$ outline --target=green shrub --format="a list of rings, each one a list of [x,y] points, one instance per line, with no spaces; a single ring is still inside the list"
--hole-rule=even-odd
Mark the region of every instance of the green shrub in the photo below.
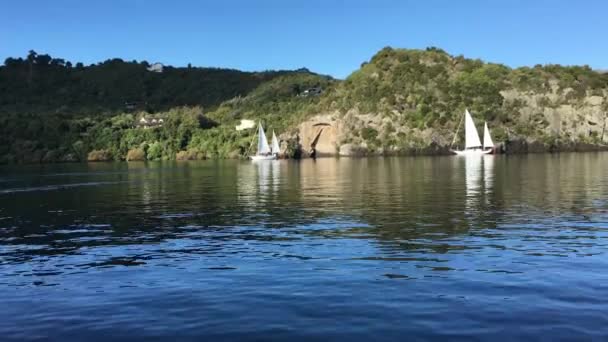
[[[146,152],[146,159],[149,160],[159,160],[162,158],[163,154],[163,147],[161,143],[157,141],[148,146],[148,148]]]
[[[366,127],[362,129],[361,128],[360,135],[364,140],[371,141],[376,139],[378,135],[378,131],[375,129],[370,127]]]

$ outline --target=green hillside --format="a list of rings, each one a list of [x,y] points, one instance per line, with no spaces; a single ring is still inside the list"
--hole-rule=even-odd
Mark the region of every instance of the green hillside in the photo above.
[[[374,147],[404,146],[413,141],[422,146],[430,144],[429,135],[438,137],[436,142],[444,145],[449,143],[466,107],[470,110],[479,124],[486,120],[493,129],[495,141],[503,141],[509,137],[542,141],[553,140],[585,141],[598,144],[603,143],[599,133],[604,124],[608,109],[608,74],[596,72],[587,66],[576,66],[542,65],[512,69],[501,64],[487,63],[479,60],[450,55],[439,49],[413,50],[386,48],[377,53],[371,60],[347,78],[326,100],[329,110],[339,111],[342,116],[350,111],[360,114],[371,114],[389,124],[367,128],[358,133],[356,127],[351,127],[351,136],[345,139],[363,142]],[[375,130],[374,139],[370,139],[369,129]],[[346,116],[347,123],[356,115]],[[595,101],[592,107],[588,100]]]
[[[299,125],[320,114],[328,115],[344,129],[335,138],[337,152],[343,144],[357,145],[366,153],[406,153],[432,145],[448,147],[465,108],[470,110],[479,125],[486,120],[493,129],[494,140],[499,143],[517,140],[540,146],[540,150],[557,150],[578,144],[604,145],[608,139],[605,129],[608,110],[608,74],[597,72],[586,66],[541,65],[513,69],[503,65],[451,55],[437,48],[421,50],[387,48],[383,49],[342,82],[307,70],[255,72],[197,67],[177,68],[165,66],[162,72],[148,71],[149,63],[115,59],[88,66],[68,62],[32,52],[25,58],[8,58],[0,69],[0,162],[42,162],[87,160],[227,158],[247,155],[253,136],[253,131],[237,131],[233,128],[242,119],[261,120],[268,128],[284,133],[292,155],[296,147]],[[146,128],[137,125],[141,118],[164,120],[162,125]]]
[[[166,66],[161,73],[148,71],[148,62],[127,62],[116,59],[85,67],[31,51],[27,58],[8,58],[0,69],[0,162],[44,162],[86,160],[89,152],[96,151],[92,159],[125,159],[129,149],[142,148],[146,153],[151,146],[147,159],[173,159],[180,150],[193,149],[199,152],[198,157],[222,157],[244,153],[248,146],[250,132],[235,134],[234,125],[238,119],[246,116],[254,118],[267,115],[283,127],[294,121],[278,112],[294,113],[312,100],[297,96],[304,88],[332,83],[330,78],[314,74],[305,69],[293,71],[244,72],[236,70],[209,68],[177,68]],[[150,129],[136,128],[137,120],[142,117],[164,118],[165,124],[161,127]]]

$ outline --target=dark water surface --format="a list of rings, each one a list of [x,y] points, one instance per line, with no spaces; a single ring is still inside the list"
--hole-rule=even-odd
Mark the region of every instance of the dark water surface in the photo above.
[[[438,157],[280,161],[255,164],[243,161],[172,163],[133,163],[4,167],[0,171],[0,340],[38,339],[91,341],[100,340],[253,340],[423,340],[427,339],[486,340],[608,340],[608,154],[602,153],[471,158]]]

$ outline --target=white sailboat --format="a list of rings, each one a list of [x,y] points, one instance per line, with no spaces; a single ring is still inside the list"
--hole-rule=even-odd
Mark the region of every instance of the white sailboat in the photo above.
[[[272,151],[268,143],[265,133],[260,122],[258,132],[258,147],[256,155],[250,157],[253,161],[268,160],[272,160],[276,159],[276,156],[272,154]]]
[[[490,149],[491,151],[494,147],[494,144],[490,135],[490,132],[488,127],[487,122],[484,122],[484,128],[483,145],[483,149],[485,150]]]
[[[485,143],[483,146],[480,140],[479,135],[474,122],[468,110],[469,109],[465,110],[465,115],[464,119],[465,123],[465,146],[464,150],[452,150],[455,154],[460,155],[478,155],[487,154],[493,151],[491,149],[487,150],[485,148]],[[494,147],[486,124],[484,132],[484,144],[486,141],[486,132],[489,139],[487,142],[492,145],[487,147]],[[457,133],[454,138],[456,140]]]
[[[279,142],[276,135],[274,131],[272,132],[271,149],[271,153],[277,158],[280,153],[280,147]]]

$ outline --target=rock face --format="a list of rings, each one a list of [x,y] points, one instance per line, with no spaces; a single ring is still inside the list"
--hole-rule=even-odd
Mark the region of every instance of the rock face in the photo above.
[[[532,136],[518,134],[503,126],[491,127],[495,132],[503,130],[502,139],[494,136],[498,153],[528,153],[570,151],[585,151],[606,150],[608,141],[608,93],[601,96],[589,93],[579,98],[571,99],[567,96],[571,89],[549,91],[542,93],[524,92],[512,89],[501,92],[504,107],[517,103],[516,114],[512,114],[511,125],[533,129]],[[317,156],[413,155],[437,155],[450,154],[450,147],[454,132],[438,127],[412,127],[398,123],[399,115],[395,114],[391,119],[380,113],[360,113],[356,107],[343,114],[337,113],[327,113],[314,116],[300,124],[297,129],[302,156],[307,157],[314,147]]]
[[[547,136],[560,136],[575,140],[596,136],[604,143],[608,142],[608,134],[601,136],[604,132],[608,114],[608,93],[604,93],[600,96],[589,93],[578,99],[568,99],[573,91],[570,87],[561,91],[554,87],[551,91],[543,93],[537,93],[523,92],[512,89],[507,91],[502,91],[501,94],[506,104],[518,101],[524,105],[519,108],[517,117],[521,123],[542,129]]]
[[[316,156],[333,156],[338,153],[340,140],[343,133],[343,125],[341,120],[336,119],[336,115],[330,114],[322,114],[313,117],[299,125],[298,132],[300,140],[299,143],[301,147],[303,156],[309,155],[312,149],[316,149]]]

